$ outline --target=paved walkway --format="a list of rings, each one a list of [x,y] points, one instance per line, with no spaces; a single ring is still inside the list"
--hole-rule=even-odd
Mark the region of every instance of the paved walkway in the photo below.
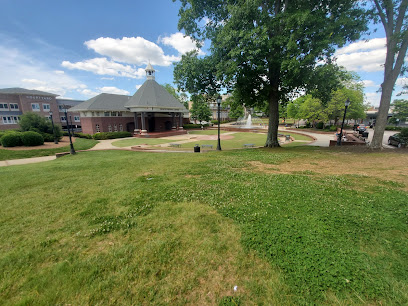
[[[42,162],[46,161],[55,160],[56,158],[56,156],[54,155],[52,156],[37,157],[21,159],[10,160],[0,161],[0,167],[3,166],[20,165],[24,164],[28,164]]]

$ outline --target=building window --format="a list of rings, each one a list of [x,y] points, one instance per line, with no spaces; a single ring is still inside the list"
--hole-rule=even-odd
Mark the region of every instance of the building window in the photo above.
[[[76,122],[80,122],[80,117],[78,116],[74,116],[74,121]]]
[[[49,111],[50,109],[50,104],[43,104],[43,110],[45,111]]]
[[[19,120],[20,119],[16,116],[3,116],[2,118],[3,124],[17,124]]]
[[[99,133],[100,131],[100,125],[98,124],[96,124],[96,132]]]
[[[116,115],[117,117],[117,112],[111,112],[111,116],[115,117]]]
[[[117,124],[114,124],[114,131],[117,132],[118,131]]]
[[[112,127],[110,123],[108,126],[108,132],[112,132]]]
[[[34,111],[40,111],[40,107],[39,103],[31,103],[32,109]]]
[[[110,112],[104,112],[104,116],[107,117],[111,116],[110,115]]]
[[[65,122],[66,121],[66,117],[65,116],[61,116],[60,118],[62,122]]]
[[[0,103],[0,110],[8,110],[8,104],[6,103]]]
[[[122,112],[118,112],[118,114],[117,115],[121,117],[122,117]]]
[[[62,105],[58,105],[58,107],[60,111],[64,111],[64,106]]]
[[[99,117],[100,116],[100,112],[96,112],[96,116]]]
[[[119,130],[122,131],[123,131],[123,125],[121,124],[119,124]]]
[[[91,116],[94,117],[95,117],[95,112],[91,112]]]
[[[10,103],[10,109],[13,110],[19,110],[19,105],[15,103]]]

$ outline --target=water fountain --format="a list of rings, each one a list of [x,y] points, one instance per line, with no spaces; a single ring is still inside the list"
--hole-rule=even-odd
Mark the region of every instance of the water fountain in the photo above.
[[[259,129],[266,128],[266,126],[260,118],[255,115],[251,114],[251,110],[246,110],[244,116],[239,118],[238,119],[236,123],[233,125],[237,125],[239,128],[246,129]]]

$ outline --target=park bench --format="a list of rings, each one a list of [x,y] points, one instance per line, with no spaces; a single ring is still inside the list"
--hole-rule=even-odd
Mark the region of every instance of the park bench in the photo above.
[[[181,144],[175,143],[170,143],[169,146],[172,147],[179,147],[177,148],[181,147]]]
[[[245,147],[255,147],[255,144],[251,143],[247,144],[242,145]]]
[[[208,144],[204,144],[200,146],[202,147],[200,148],[209,148],[213,149],[213,145]]]

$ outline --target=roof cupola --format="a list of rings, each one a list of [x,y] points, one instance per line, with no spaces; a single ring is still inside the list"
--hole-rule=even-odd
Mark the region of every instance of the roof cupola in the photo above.
[[[149,62],[146,68],[145,68],[147,80],[155,80],[155,70]]]

